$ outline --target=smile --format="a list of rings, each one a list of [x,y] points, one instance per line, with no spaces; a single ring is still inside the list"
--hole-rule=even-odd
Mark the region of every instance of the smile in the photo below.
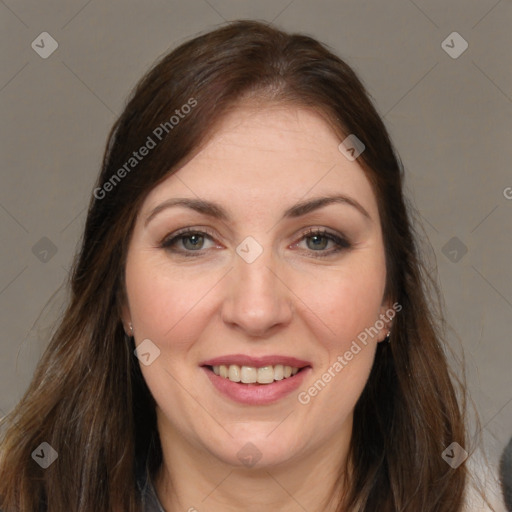
[[[250,384],[256,383],[261,384],[267,384],[289,378],[299,372],[300,368],[279,364],[274,366],[270,365],[264,366],[259,368],[251,366],[241,366],[234,364],[228,365],[216,365],[211,367],[213,372],[223,378],[229,379],[231,382]]]
[[[202,366],[201,368],[205,373],[215,392],[219,396],[224,397],[234,402],[247,405],[268,405],[283,399],[298,389],[312,370],[311,366],[299,367],[282,366],[283,378],[275,381],[276,373],[279,378],[281,370],[278,365],[257,368],[234,365],[219,365],[218,374],[215,373],[213,366]],[[236,373],[237,369],[231,370],[233,366],[239,367],[240,380],[234,381],[229,378],[220,375],[220,366],[224,366],[223,375],[232,371]],[[245,375],[243,380],[252,380],[257,372],[258,375],[261,369],[263,378],[269,380],[273,371],[272,381],[267,383],[251,382],[244,383],[241,376]],[[288,377],[284,376],[289,373]]]

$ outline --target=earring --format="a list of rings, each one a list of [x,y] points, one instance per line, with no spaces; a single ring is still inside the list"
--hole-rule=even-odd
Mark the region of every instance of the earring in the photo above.
[[[385,342],[390,343],[390,335],[391,331],[388,331],[388,332],[385,337],[384,340]]]
[[[129,327],[131,336],[133,336],[133,327],[132,323],[129,323]]]

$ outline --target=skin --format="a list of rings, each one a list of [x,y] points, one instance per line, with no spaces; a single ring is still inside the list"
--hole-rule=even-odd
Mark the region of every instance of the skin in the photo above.
[[[352,431],[353,409],[369,376],[377,344],[389,332],[388,324],[355,356],[306,406],[298,401],[297,393],[308,389],[350,347],[353,340],[391,307],[383,298],[386,276],[384,249],[376,199],[369,182],[357,161],[350,162],[338,149],[340,141],[323,119],[313,111],[287,106],[267,106],[262,110],[244,104],[224,118],[205,147],[175,174],[152,190],[141,208],[130,243],[126,267],[127,304],[122,315],[126,330],[132,322],[136,345],[149,338],[160,350],[160,356],[149,366],[141,365],[142,373],[157,403],[157,420],[165,461],[154,483],[158,495],[167,512],[192,510],[215,512],[277,510],[286,512],[335,510],[327,501],[335,477],[344,467]],[[285,354],[309,361],[313,369],[300,389],[270,405],[249,405],[233,402],[216,391],[199,365],[209,358],[236,353],[252,355]],[[351,197],[367,211],[369,219],[349,204],[331,204],[297,218],[281,220],[284,211],[298,202],[335,193]],[[162,210],[144,225],[152,210],[169,199],[182,197],[214,201],[226,209],[231,219],[223,222],[179,205]],[[178,239],[170,249],[161,247],[160,242],[184,227],[213,232],[202,240]],[[263,253],[250,265],[236,253],[236,247],[249,235],[263,247]],[[336,244],[323,237],[316,239],[302,236],[310,228],[321,228],[350,240],[352,246],[333,253]],[[236,453],[249,442],[256,446],[262,457],[252,468],[243,466]]]

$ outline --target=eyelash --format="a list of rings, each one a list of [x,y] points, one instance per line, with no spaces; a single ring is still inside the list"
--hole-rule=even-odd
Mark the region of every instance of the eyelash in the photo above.
[[[175,233],[170,236],[165,238],[160,242],[159,247],[170,252],[178,253],[186,257],[196,257],[202,255],[205,249],[194,251],[184,250],[186,251],[172,249],[173,245],[180,240],[185,239],[193,235],[198,235],[213,238],[216,236],[207,229],[202,230],[197,230],[185,228]],[[350,249],[353,245],[346,239],[336,235],[324,229],[314,228],[303,233],[299,241],[294,244],[295,245],[305,239],[317,236],[326,238],[335,243],[337,247],[328,251],[323,250],[319,251],[309,250],[316,258],[324,258],[344,250]]]

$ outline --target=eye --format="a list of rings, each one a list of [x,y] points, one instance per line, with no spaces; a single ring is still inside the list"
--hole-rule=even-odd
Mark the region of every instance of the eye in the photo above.
[[[161,241],[159,247],[169,252],[185,256],[200,256],[204,250],[218,247],[214,241],[215,235],[207,230],[185,228],[168,236]],[[292,245],[298,248],[302,242],[306,242],[306,250],[315,257],[326,257],[352,247],[351,243],[343,237],[330,232],[325,229],[313,228],[304,233],[299,241]],[[207,240],[212,245],[204,247]],[[331,244],[330,251],[327,247]]]
[[[301,240],[294,245],[297,246],[305,240],[307,249],[318,254],[314,254],[315,257],[324,257],[341,251],[345,249],[349,249],[351,245],[349,241],[342,237],[323,229],[314,228],[309,230],[303,234]],[[330,250],[326,250],[329,243],[335,245]]]
[[[180,253],[189,256],[194,256],[193,252],[198,252],[215,246],[212,239],[214,234],[210,234],[206,231],[196,230],[188,228],[184,228],[176,233],[174,233],[167,237],[160,243],[160,247],[169,251],[169,252]],[[209,240],[213,245],[209,247],[205,247],[205,241]]]

